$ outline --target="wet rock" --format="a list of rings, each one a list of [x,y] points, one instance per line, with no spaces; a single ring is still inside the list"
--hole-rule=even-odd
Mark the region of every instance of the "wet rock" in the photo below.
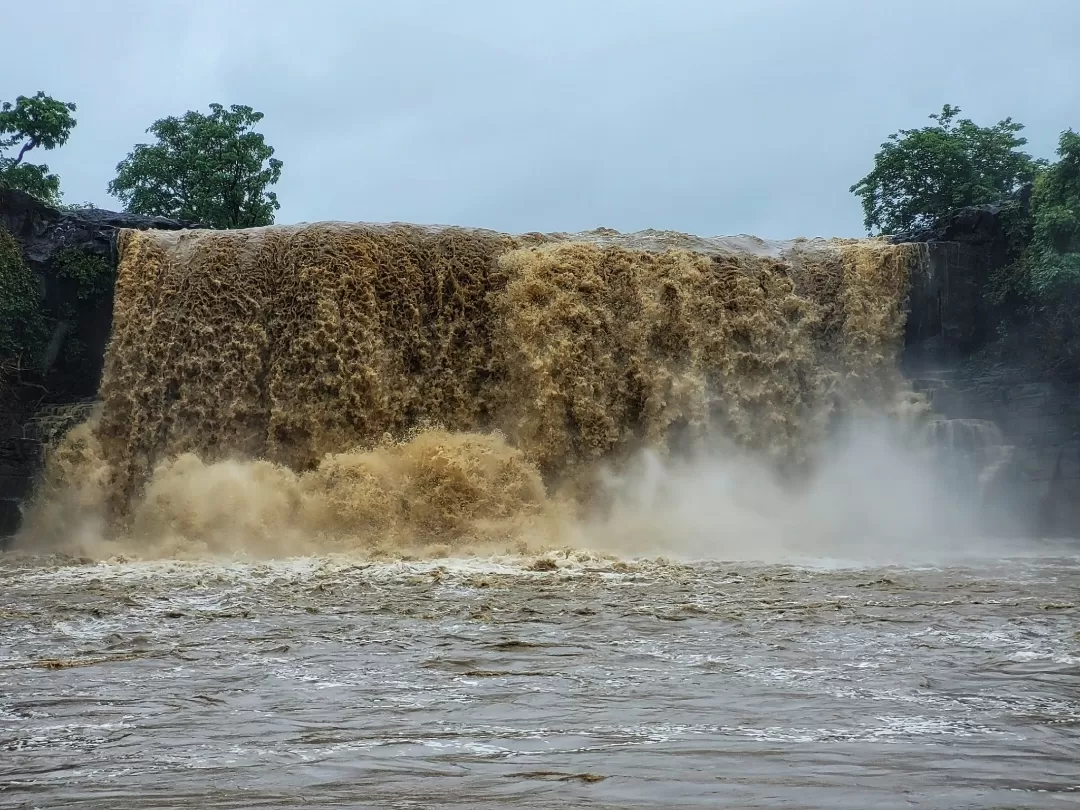
[[[55,209],[20,191],[0,188],[0,225],[9,231],[22,246],[26,260],[32,269],[47,276],[54,267],[58,254],[65,249],[74,248],[88,254],[102,256],[115,266],[115,235],[119,229],[150,229],[173,230],[196,227],[197,223],[96,209]]]
[[[1028,205],[1032,188],[1028,185],[1023,187],[1011,198],[1001,203],[961,208],[943,217],[932,227],[892,236],[891,243],[920,243],[925,245],[926,259],[921,273],[912,278],[905,342],[908,352],[935,359],[964,357],[981,347],[994,337],[996,325],[989,301],[989,286],[992,273],[1010,262],[1027,238],[1015,229]]]
[[[195,223],[94,209],[62,210],[47,205],[22,191],[0,188],[0,227],[11,233],[22,249],[25,262],[35,276],[40,308],[51,338],[41,362],[33,367],[5,368],[0,376],[0,539],[14,534],[21,519],[20,502],[26,497],[41,457],[41,440],[35,428],[40,414],[47,410],[92,399],[96,394],[112,319],[112,289],[109,283],[100,296],[82,296],[75,280],[60,272],[60,258],[71,250],[100,259],[115,272],[116,262],[116,233],[121,229],[183,229]]]

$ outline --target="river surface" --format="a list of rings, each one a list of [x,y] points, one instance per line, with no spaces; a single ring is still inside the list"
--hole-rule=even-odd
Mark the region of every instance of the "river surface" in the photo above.
[[[539,807],[1065,808],[1080,804],[1080,566],[1074,547],[1003,560],[906,567],[635,562],[577,553],[539,558],[379,562],[329,557],[260,562],[92,562],[0,554],[0,806],[24,808]]]

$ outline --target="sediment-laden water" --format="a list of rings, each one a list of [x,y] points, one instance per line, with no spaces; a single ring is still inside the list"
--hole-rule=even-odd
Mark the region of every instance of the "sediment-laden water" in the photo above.
[[[23,545],[98,553],[85,541],[103,536],[156,550],[234,547],[279,543],[283,523],[305,544],[328,550],[531,541],[555,512],[604,509],[601,468],[623,466],[645,450],[677,458],[711,452],[719,442],[791,470],[806,466],[836,423],[862,410],[894,414],[912,399],[895,367],[911,273],[922,267],[919,248],[873,240],[802,240],[781,244],[656,232],[510,235],[460,228],[325,223],[244,231],[122,232],[113,328],[95,418],[71,432],[50,455]],[[274,497],[252,498],[249,481]]]
[[[896,370],[910,273],[924,271],[920,249],[874,241],[703,239],[665,232],[506,235],[468,229],[325,224],[243,231],[121,234],[114,324],[96,413],[49,450],[42,482],[14,551],[0,557],[0,805],[29,808],[390,807],[1061,807],[1080,804],[1080,554],[1076,546],[988,539],[984,527],[1009,536],[1009,523],[986,510],[1007,480],[983,453],[952,459],[931,441],[955,434],[932,420]]]
[[[83,562],[8,554],[0,567],[0,806],[31,808],[552,807],[1060,808],[1080,805],[1080,564],[1075,547],[1031,544],[1023,556],[890,566],[637,562],[579,553],[513,558],[378,562],[352,557],[302,558],[262,562]]]

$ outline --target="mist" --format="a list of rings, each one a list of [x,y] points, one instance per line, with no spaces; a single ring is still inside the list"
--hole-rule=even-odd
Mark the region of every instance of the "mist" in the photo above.
[[[757,456],[722,445],[695,459],[663,460],[653,451],[644,452],[625,473],[607,475],[607,486],[615,499],[610,513],[583,526],[583,542],[592,547],[625,554],[662,555],[685,559],[804,563],[811,560],[875,564],[933,563],[1025,553],[1033,543],[1020,537],[1019,522],[1005,505],[990,502],[990,482],[980,479],[980,467],[964,454],[931,441],[932,433],[880,416],[862,417],[817,449],[815,463],[807,475],[795,479]]]

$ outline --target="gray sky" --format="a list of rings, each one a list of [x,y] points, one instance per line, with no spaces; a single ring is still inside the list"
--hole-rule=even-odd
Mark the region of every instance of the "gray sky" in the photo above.
[[[248,104],[265,113],[262,130],[284,164],[278,221],[363,220],[473,225],[512,231],[662,228],[708,235],[752,233],[765,237],[860,235],[861,209],[847,188],[869,170],[878,145],[897,128],[921,126],[947,101],[982,125],[1010,115],[1026,125],[1032,153],[1050,157],[1061,129],[1080,126],[1080,0],[708,0],[99,0],[37,0],[19,6],[17,36],[5,36],[0,100],[40,90],[78,105],[78,123],[69,144],[44,158],[61,176],[66,200],[118,207],[105,191],[117,165],[155,119],[220,102]]]

